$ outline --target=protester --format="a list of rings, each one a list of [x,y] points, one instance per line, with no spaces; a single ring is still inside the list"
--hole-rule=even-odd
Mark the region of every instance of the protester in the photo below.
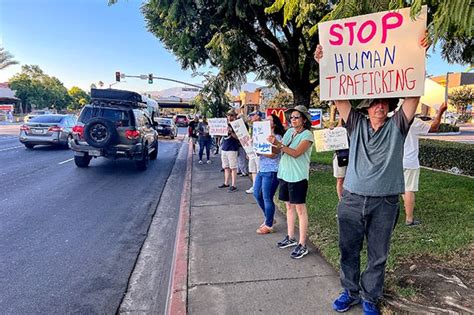
[[[333,158],[333,175],[336,179],[336,191],[339,199],[340,201],[342,197],[343,185],[347,167],[347,163],[346,165],[338,165],[340,164],[338,159],[337,152],[335,152]],[[339,119],[337,127],[343,127],[344,125],[341,117]]]
[[[252,184],[252,186],[248,189],[246,191],[247,194],[253,194],[254,192],[254,188],[255,178],[256,178],[259,167],[259,165],[260,159],[256,158],[252,159],[247,156],[248,160],[248,169],[250,177]],[[253,130],[253,123],[257,121],[261,121],[262,113],[260,112],[254,112],[249,115],[250,121],[251,122],[249,130],[250,135],[252,136]]]
[[[288,110],[285,113],[287,120],[290,121],[292,126],[285,134],[282,141],[278,141],[274,135],[270,136],[268,140],[279,149],[282,154],[278,170],[278,177],[280,180],[279,199],[285,202],[287,213],[288,234],[282,241],[278,242],[278,248],[296,247],[289,256],[296,259],[304,257],[308,252],[306,244],[308,225],[308,218],[306,206],[306,198],[308,185],[311,150],[312,152],[313,135],[311,131],[311,116],[305,106],[300,105]],[[297,212],[299,224],[299,243],[295,238],[295,223],[296,217],[295,212]]]
[[[209,125],[207,121],[207,118],[204,116],[202,120],[198,125],[197,129],[198,133],[199,151],[199,164],[203,164],[202,158],[204,149],[205,147],[206,151],[207,163],[210,164],[211,162],[210,157],[211,137],[209,133]]]
[[[363,300],[363,309],[365,314],[380,314],[377,305],[378,299],[382,296],[386,261],[388,257],[391,235],[399,214],[399,195],[404,192],[403,164],[403,146],[419,101],[420,97],[406,97],[400,109],[390,118],[386,115],[397,107],[399,99],[373,99],[365,100],[358,106],[367,111],[368,117],[351,107],[349,100],[336,100],[335,103],[338,111],[345,122],[350,139],[349,163],[343,187],[342,198],[338,205],[339,246],[341,256],[340,261],[340,275],[343,292],[332,304],[335,311],[344,312],[354,305],[360,303],[360,294]],[[368,259],[366,269],[360,274],[360,255],[365,236],[367,240],[367,249]],[[323,49],[319,44],[314,55],[317,62],[323,57]],[[428,43],[424,39],[421,44],[425,49]]]
[[[237,156],[239,148],[239,141],[237,136],[229,123],[235,120],[237,114],[236,114],[235,110],[230,110],[227,112],[228,126],[228,135],[224,137],[222,142],[221,149],[221,155],[222,167],[224,170],[224,183],[217,188],[228,188],[228,192],[234,192],[238,190],[235,184],[237,173]],[[229,177],[231,180],[231,184],[229,187]]]
[[[196,144],[198,140],[198,135],[197,128],[199,121],[199,117],[197,114],[193,117],[195,118],[189,123],[188,128],[188,135],[189,139],[192,143],[192,146],[193,154],[195,153],[196,145]]]
[[[259,206],[263,212],[265,220],[256,231],[259,234],[267,234],[273,232],[275,205],[273,199],[279,183],[277,175],[281,154],[282,153],[277,153],[277,148],[272,148],[272,154],[259,154],[259,163],[260,167],[257,174],[254,182],[253,191],[254,196]],[[276,140],[281,142],[285,131],[283,126],[279,118],[273,114],[267,118],[270,122],[272,133],[275,136]]]
[[[405,222],[406,226],[415,226],[421,224],[421,221],[414,218],[415,194],[418,190],[420,167],[418,156],[419,150],[419,136],[438,131],[442,115],[447,110],[447,106],[444,102],[440,107],[431,125],[423,122],[421,119],[415,118],[411,126],[404,144],[404,150],[403,163],[405,186],[405,193],[401,196],[403,196],[405,212]]]

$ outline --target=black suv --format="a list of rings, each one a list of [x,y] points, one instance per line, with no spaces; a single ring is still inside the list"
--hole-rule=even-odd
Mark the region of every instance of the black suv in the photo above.
[[[113,159],[126,158],[134,160],[139,170],[146,170],[149,160],[156,160],[158,151],[158,134],[155,128],[156,124],[151,119],[146,105],[142,100],[141,95],[135,92],[111,89],[91,89],[91,102],[82,109],[77,124],[73,128],[73,138],[69,145],[74,152],[74,160],[77,167],[87,167],[92,157],[104,157]]]

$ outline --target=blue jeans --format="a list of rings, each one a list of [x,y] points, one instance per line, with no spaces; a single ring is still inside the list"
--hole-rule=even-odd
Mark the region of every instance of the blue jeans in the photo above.
[[[210,154],[211,140],[210,138],[200,138],[199,141],[199,160],[202,160],[204,148],[206,148],[206,152],[207,160],[211,159],[210,158]]]
[[[391,236],[399,215],[399,196],[395,195],[379,197],[361,196],[344,190],[338,208],[339,242],[339,247],[341,255],[340,264],[340,275],[342,287],[348,290],[352,297],[358,296],[360,291],[363,299],[373,303],[377,302],[378,298],[382,296],[386,261],[388,257]],[[360,253],[363,246],[364,236],[367,240],[367,248],[368,260],[366,269],[360,275]]]
[[[274,196],[279,183],[277,176],[277,172],[258,172],[254,184],[254,196],[258,204],[262,210],[264,214],[265,218],[265,225],[272,228],[275,209],[275,205],[273,199]]]

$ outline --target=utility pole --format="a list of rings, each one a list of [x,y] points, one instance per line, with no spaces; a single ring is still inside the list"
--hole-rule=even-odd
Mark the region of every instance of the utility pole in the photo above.
[[[191,86],[200,90],[202,87],[197,85],[178,80],[172,79],[170,78],[153,76],[153,74],[144,75],[146,74],[138,75],[127,75],[123,73],[117,71],[116,74],[116,78],[138,78],[143,80],[147,80],[151,84],[153,83],[153,79],[170,81],[182,84],[189,86]],[[119,81],[118,79],[117,82]]]

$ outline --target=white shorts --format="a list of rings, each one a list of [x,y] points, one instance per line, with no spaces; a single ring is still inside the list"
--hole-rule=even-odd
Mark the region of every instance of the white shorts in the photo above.
[[[233,169],[237,169],[237,159],[238,151],[221,151],[221,156],[222,168],[226,169],[227,168]]]
[[[258,173],[259,169],[259,163],[260,159],[257,157],[253,159],[249,159],[248,166],[249,172],[252,173]]]
[[[418,191],[420,169],[418,168],[416,169],[404,169],[405,190],[405,191],[416,192]]]
[[[347,166],[341,167],[338,164],[337,158],[336,154],[334,154],[333,161],[333,176],[336,178],[344,178],[346,174],[346,172]]]

